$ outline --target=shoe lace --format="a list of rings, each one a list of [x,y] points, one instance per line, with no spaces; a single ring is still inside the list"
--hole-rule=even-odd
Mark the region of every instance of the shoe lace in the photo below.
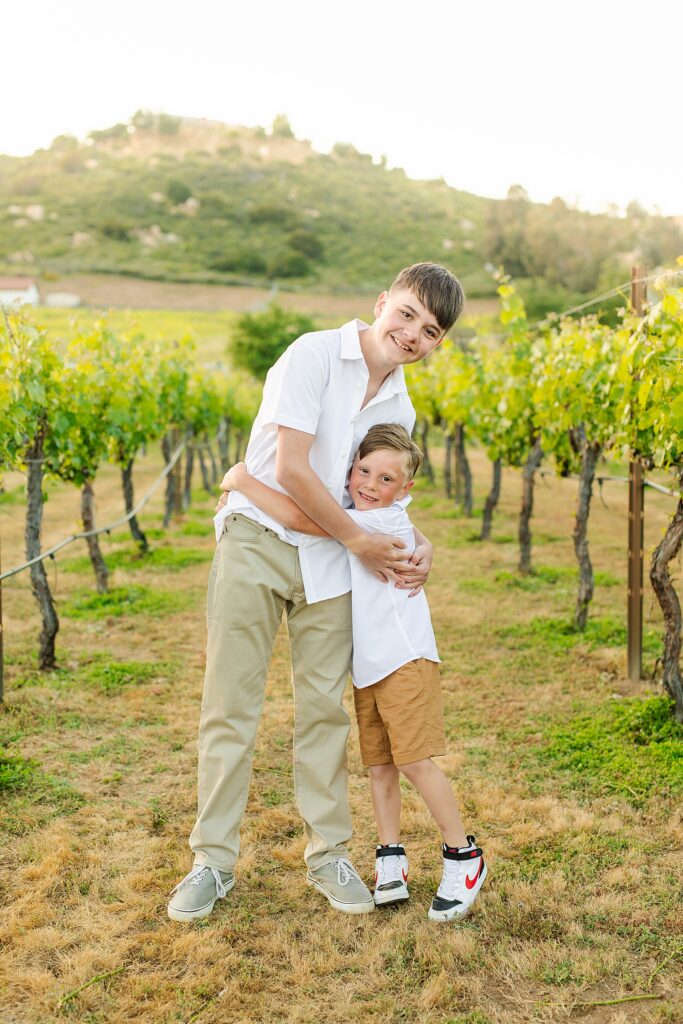
[[[376,862],[377,878],[376,885],[379,887],[388,883],[402,880],[401,871],[401,862],[398,853],[396,856],[382,857],[377,858]]]
[[[336,863],[337,867],[338,881],[340,885],[345,885],[353,879],[361,881],[360,877],[355,870],[350,862],[344,858],[339,858]]]
[[[443,867],[443,875],[438,890],[439,895],[447,899],[454,899],[461,884],[463,866],[467,862],[444,860]]]
[[[227,895],[225,887],[220,877],[220,873],[217,868],[206,866],[196,866],[175,886],[171,893],[171,895],[187,884],[191,886],[199,886],[201,883],[206,872],[210,872],[213,876],[216,884],[217,897],[221,898]]]

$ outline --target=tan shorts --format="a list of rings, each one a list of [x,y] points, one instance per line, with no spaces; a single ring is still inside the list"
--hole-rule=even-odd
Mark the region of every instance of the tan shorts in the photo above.
[[[445,753],[445,730],[438,663],[425,659],[418,659],[404,665],[379,682],[363,688],[354,688],[354,700],[359,732],[362,761],[365,766],[388,764],[402,765]]]

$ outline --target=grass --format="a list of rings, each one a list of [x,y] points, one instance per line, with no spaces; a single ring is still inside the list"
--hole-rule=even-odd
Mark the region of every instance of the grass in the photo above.
[[[641,805],[648,795],[656,793],[661,797],[673,796],[683,791],[683,727],[674,722],[670,700],[665,696],[653,696],[645,699],[635,698],[614,701],[605,705],[589,705],[565,723],[552,723],[547,730],[544,743],[535,754],[535,759],[544,769],[562,777],[562,784],[584,794],[617,793]]]
[[[58,575],[60,669],[42,674],[34,668],[37,621],[30,591],[6,589],[5,600],[6,702],[0,721],[6,783],[1,794],[7,843],[1,852],[9,879],[0,926],[8,1004],[21,1024],[70,1019],[111,1024],[260,1022],[278,1024],[537,1024],[583,1016],[591,1024],[662,1024],[680,1017],[676,994],[683,981],[679,888],[682,738],[661,692],[625,678],[623,550],[614,551],[614,514],[596,506],[590,542],[605,576],[598,585],[586,634],[571,630],[576,570],[571,539],[571,503],[558,485],[538,491],[534,524],[536,574],[517,586],[515,528],[519,480],[507,473],[494,529],[509,542],[474,545],[465,541],[473,523],[454,517],[438,489],[424,488],[411,508],[416,523],[435,543],[436,558],[428,592],[442,657],[449,753],[440,762],[458,793],[464,821],[485,848],[491,874],[470,917],[450,929],[429,923],[425,913],[440,877],[438,835],[420,799],[408,784],[402,786],[404,837],[411,863],[411,899],[405,907],[360,918],[336,914],[306,884],[302,858],[306,840],[294,793],[292,742],[294,720],[286,632],[275,643],[233,891],[206,921],[180,928],[164,916],[168,892],[191,866],[187,842],[196,810],[196,739],[204,660],[206,572],[213,544],[202,509],[184,517],[160,538],[159,550],[203,553],[183,569],[138,560],[127,535],[111,595],[95,595],[75,573]],[[350,855],[364,879],[371,879],[376,833],[354,725],[349,742],[349,789],[354,828]],[[651,660],[659,653],[661,620],[646,600],[646,649]],[[578,1003],[654,993],[661,1000],[580,1009]],[[71,522],[68,491],[56,486],[45,509]],[[648,506],[646,548],[662,534],[655,495]],[[488,468],[474,453],[475,482],[488,483]]]
[[[65,603],[61,610],[68,616],[74,619],[103,619],[128,615],[146,615],[161,616],[181,611],[190,605],[191,598],[182,592],[169,592],[157,590],[147,586],[136,585],[127,587],[114,587],[104,594],[98,594],[87,591],[77,592],[73,599]]]
[[[541,592],[551,587],[565,594],[576,590],[578,571],[574,566],[537,566],[531,575],[522,575],[518,572],[503,570],[496,572],[493,578],[481,577],[460,580],[458,586],[469,591],[479,593],[493,593],[502,585],[508,588],[529,592]],[[596,587],[611,587],[620,585],[621,581],[612,572],[594,571],[594,582]]]
[[[84,802],[84,797],[65,780],[44,771],[36,760],[12,753],[0,747],[0,831],[5,837],[4,842],[11,836],[21,836],[43,826],[51,818],[74,813]]]
[[[541,645],[550,651],[566,651],[578,644],[586,645],[590,648],[603,647],[624,647],[627,640],[626,626],[622,618],[609,616],[590,618],[584,631],[578,631],[568,619],[539,616],[529,621],[503,627],[497,632],[500,637],[511,642],[510,647],[514,649],[523,649],[530,646]],[[661,635],[651,629],[645,629],[643,635],[643,651],[654,655],[661,650]]]
[[[25,496],[26,490],[24,485],[19,485],[19,486],[7,491],[3,489],[0,489],[0,507],[25,503]]]
[[[166,544],[149,548],[148,553],[142,553],[135,545],[105,553],[105,562],[110,570],[116,569],[139,570],[150,568],[162,570],[178,571],[196,564],[210,564],[206,550],[183,547],[176,547]],[[88,556],[67,560],[62,565],[62,571],[82,573],[92,572],[92,564]],[[204,530],[204,535],[208,535],[208,530]]]

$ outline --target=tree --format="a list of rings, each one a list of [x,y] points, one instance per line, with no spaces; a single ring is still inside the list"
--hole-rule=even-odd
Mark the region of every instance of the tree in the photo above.
[[[22,314],[8,316],[5,312],[0,327],[0,365],[3,371],[0,395],[0,457],[5,465],[27,469],[26,556],[28,562],[40,555],[43,508],[45,497],[43,487],[46,436],[58,415],[60,399],[59,371],[60,367],[59,354],[43,333]],[[56,666],[55,643],[59,622],[43,562],[35,561],[30,568],[31,586],[40,610],[42,624],[39,643],[39,667],[46,671]]]
[[[679,498],[674,514],[664,535],[652,556],[650,578],[664,617],[663,685],[675,704],[675,718],[683,724],[683,678],[680,665],[682,620],[680,603],[668,568],[683,549],[683,375],[681,371],[683,350],[683,287],[666,287],[666,281],[657,285],[662,297],[640,320],[634,316],[625,316],[623,330],[626,340],[616,375],[625,388],[620,412],[621,428],[632,458],[640,459],[651,467],[671,470],[675,477]]]
[[[574,624],[579,631],[585,629],[594,589],[593,571],[589,552],[588,525],[596,467],[601,456],[615,441],[618,410],[623,401],[624,385],[617,375],[622,338],[592,315],[578,321],[566,320],[548,332],[544,358],[537,371],[533,399],[542,435],[543,450],[554,455],[562,471],[578,461],[579,483],[573,538],[579,573],[579,579]]]
[[[265,312],[244,315],[239,318],[235,332],[229,346],[229,354],[235,366],[245,370],[260,380],[264,380],[267,372],[289,345],[301,335],[317,330],[315,322],[308,316],[286,310],[276,304],[271,304]]]
[[[288,118],[285,114],[279,114],[275,116],[272,124],[271,133],[273,136],[285,138],[293,138],[295,137]]]

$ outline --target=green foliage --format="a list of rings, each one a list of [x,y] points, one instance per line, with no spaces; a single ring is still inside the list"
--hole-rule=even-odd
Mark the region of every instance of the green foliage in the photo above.
[[[108,219],[100,223],[99,229],[105,237],[120,241],[128,241],[130,236],[129,232],[129,228],[127,224],[119,220]]]
[[[274,256],[268,263],[268,271],[271,278],[299,278],[307,276],[312,269],[305,256],[298,252],[286,250]]]
[[[107,565],[111,569],[123,568],[129,571],[148,569],[161,569],[165,571],[180,571],[190,566],[210,562],[210,557],[205,550],[167,545],[151,548],[145,553],[141,552],[137,546],[128,546],[106,554]],[[90,559],[86,556],[65,560],[61,565],[62,572],[86,573],[92,570]],[[207,516],[207,525],[197,527],[197,535],[207,537],[210,532]],[[185,524],[194,528],[196,524]]]
[[[134,661],[132,662],[109,662],[103,665],[91,667],[87,675],[90,680],[99,684],[105,693],[112,695],[130,687],[139,685],[152,679],[158,678],[164,671],[164,664]]]
[[[0,825],[5,836],[24,834],[29,828],[31,823],[40,823],[52,816],[72,813],[84,804],[84,797],[63,780],[55,778],[42,770],[38,762],[33,759],[27,759],[18,754],[11,754],[0,746]]]
[[[25,788],[30,785],[38,768],[37,762],[32,759],[26,759],[19,755],[11,755],[0,747],[0,792]]]
[[[192,196],[191,190],[184,182],[177,179],[170,179],[166,186],[166,194],[172,203],[179,205],[183,203]]]
[[[158,616],[175,613],[184,609],[190,604],[190,596],[185,592],[160,592],[144,586],[114,587],[104,594],[94,594],[90,591],[83,591],[63,606],[64,614],[75,619],[92,619],[97,620],[126,615],[148,615]]]
[[[287,239],[288,246],[293,250],[308,258],[315,260],[320,260],[324,254],[324,246],[319,237],[309,230],[297,230],[289,235]]]
[[[535,646],[541,646],[548,650],[557,652],[566,651],[578,643],[592,648],[603,646],[623,647],[627,644],[626,625],[622,620],[608,617],[598,618],[589,621],[584,631],[577,631],[573,623],[563,619],[544,617],[537,617],[528,622],[502,628],[499,632],[501,638],[513,640],[512,647],[522,649]],[[643,638],[643,650],[648,653],[657,653],[660,647],[660,639],[653,630],[645,630]]]
[[[638,454],[653,466],[664,469],[680,465],[683,461],[683,306],[683,287],[673,287],[665,279],[657,285],[662,298],[650,308],[643,319],[625,315],[622,329],[616,333],[623,339],[623,352],[615,375],[625,391],[619,411],[622,436],[630,451]],[[683,256],[678,262],[683,267]]]
[[[285,114],[279,114],[275,116],[272,125],[271,132],[273,136],[285,138],[294,138],[294,133],[291,127],[289,120]]]
[[[313,320],[307,316],[286,310],[276,304],[272,304],[264,313],[246,314],[240,318],[230,346],[230,354],[235,365],[247,371],[259,379],[264,379],[268,370],[292,342],[301,335],[317,329]]]
[[[579,715],[567,723],[553,726],[547,732],[545,745],[536,755],[539,761],[558,772],[567,773],[576,787],[588,792],[615,791],[638,803],[651,794],[661,795],[683,791],[683,729],[672,717],[670,700],[664,696],[654,696],[645,699],[635,698],[618,700]]]

